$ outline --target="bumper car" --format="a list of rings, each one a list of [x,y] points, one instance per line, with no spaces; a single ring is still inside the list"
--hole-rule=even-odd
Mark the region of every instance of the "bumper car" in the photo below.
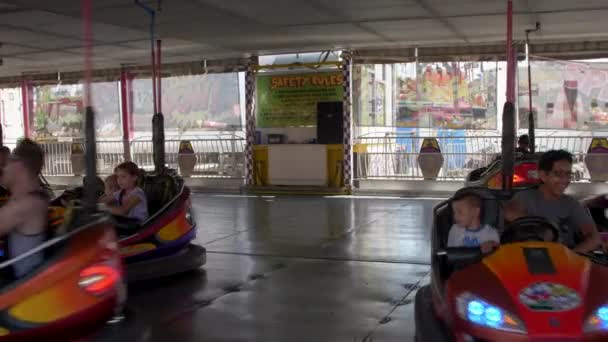
[[[515,157],[513,173],[513,189],[523,189],[537,185],[541,182],[538,175],[538,163],[541,153],[531,154],[516,153]],[[490,165],[474,170],[467,175],[465,182],[465,187],[487,187],[491,189],[502,189],[503,185],[502,169],[503,165],[501,158],[496,158]]]
[[[47,339],[50,335],[54,341],[68,341],[86,338],[93,332],[104,325],[111,317],[120,312],[126,293],[122,275],[122,267],[114,228],[106,215],[100,214],[87,218],[86,223],[78,223],[62,214],[59,222],[53,210],[50,219],[51,232],[46,242],[28,253],[7,261],[5,245],[1,243],[0,252],[4,259],[0,263],[0,321],[0,341],[29,341]],[[37,252],[45,253],[45,261],[23,278],[15,279],[10,276],[12,265],[19,260]]]
[[[201,246],[191,243],[196,236],[196,223],[192,214],[190,191],[184,184],[183,179],[173,171],[167,170],[161,174],[147,174],[143,177],[141,186],[146,193],[150,216],[148,220],[140,225],[121,218],[115,217],[115,223],[119,238],[120,254],[125,265],[126,277],[128,282],[132,282],[167,276],[199,268],[206,263],[206,250]],[[83,193],[83,187],[67,190],[52,201],[52,205],[62,206],[71,201],[78,200]]]
[[[512,223],[501,232],[501,245],[492,253],[483,256],[479,248],[447,248],[447,240],[452,221],[451,199],[435,206],[432,239],[431,283],[417,291],[415,302],[416,341],[511,341],[608,341],[608,290],[604,287],[608,280],[608,268],[604,260],[593,255],[581,255],[556,242],[559,234],[557,228],[541,218],[533,217],[523,218]],[[456,193],[471,192],[483,198],[483,222],[498,227],[502,226],[498,202],[509,199],[504,192],[494,191],[483,188],[465,188]]]
[[[585,200],[584,203],[589,210],[597,226],[603,241],[608,248],[608,195],[600,195]]]

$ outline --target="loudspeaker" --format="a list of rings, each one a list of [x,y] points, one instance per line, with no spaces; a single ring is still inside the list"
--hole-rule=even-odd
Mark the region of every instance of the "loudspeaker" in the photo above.
[[[317,142],[320,144],[343,144],[343,102],[317,102]]]

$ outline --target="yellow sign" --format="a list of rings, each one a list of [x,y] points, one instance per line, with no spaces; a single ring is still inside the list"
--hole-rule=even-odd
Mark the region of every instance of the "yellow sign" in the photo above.
[[[315,126],[317,122],[317,106],[319,102],[343,102],[344,78],[342,71],[335,71],[281,75],[258,75],[256,81],[257,103],[256,102],[257,126],[261,128]]]
[[[308,86],[319,87],[323,87],[342,86],[344,78],[341,73],[329,73],[325,74],[315,74],[291,76],[275,76],[271,78],[271,89],[290,88],[303,88]]]
[[[181,154],[194,154],[193,148],[191,142],[187,140],[184,140],[180,142],[180,145],[178,153]]]
[[[433,138],[425,138],[423,141],[420,152],[423,153],[441,153],[437,139]]]
[[[608,139],[606,138],[593,138],[590,147],[588,151],[588,153],[608,153]]]

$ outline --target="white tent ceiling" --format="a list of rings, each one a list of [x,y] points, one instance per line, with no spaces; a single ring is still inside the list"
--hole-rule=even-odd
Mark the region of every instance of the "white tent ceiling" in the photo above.
[[[490,44],[503,44],[506,33],[506,0],[163,0],[157,21],[159,37],[163,39],[163,62],[169,63],[257,54],[352,48],[372,48]],[[79,70],[83,61],[81,35],[80,0],[0,0],[0,55],[5,63],[0,68],[0,76],[18,75],[22,73]],[[524,29],[532,28],[537,20],[543,25],[541,31],[533,36],[535,41],[561,41],[608,40],[608,0],[514,0],[515,16],[515,39],[524,39]],[[123,64],[147,64],[149,60],[148,16],[130,0],[93,0],[94,12],[95,68],[115,68]],[[157,7],[158,0],[146,0],[150,6]]]

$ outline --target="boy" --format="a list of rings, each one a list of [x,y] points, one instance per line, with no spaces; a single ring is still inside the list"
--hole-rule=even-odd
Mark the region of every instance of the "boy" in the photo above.
[[[120,188],[118,184],[117,177],[114,173],[106,178],[104,183],[105,193],[106,196],[113,196],[116,192],[120,191]]]
[[[105,178],[104,185],[104,194],[99,198],[99,202],[111,204],[113,202],[114,194],[119,191],[120,191],[117,180],[117,175],[113,174]]]
[[[483,254],[488,253],[495,247],[498,246],[500,241],[498,233],[496,229],[488,225],[482,225],[480,220],[482,204],[482,200],[478,197],[474,195],[464,195],[463,197],[455,199],[452,204],[455,224],[451,227],[448,238],[448,247],[480,247]]]

